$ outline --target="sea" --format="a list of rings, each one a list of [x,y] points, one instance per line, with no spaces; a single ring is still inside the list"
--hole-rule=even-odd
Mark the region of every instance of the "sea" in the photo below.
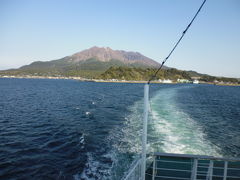
[[[26,179],[53,180],[115,180],[120,179],[128,169],[130,165],[141,154],[141,139],[143,112],[143,90],[144,84],[138,83],[109,83],[83,82],[75,80],[31,79],[0,79],[0,179],[7,180]],[[150,96],[148,134],[148,152],[187,153],[191,154],[210,155],[224,157],[240,157],[240,87],[234,86],[220,86],[204,84],[150,84]]]

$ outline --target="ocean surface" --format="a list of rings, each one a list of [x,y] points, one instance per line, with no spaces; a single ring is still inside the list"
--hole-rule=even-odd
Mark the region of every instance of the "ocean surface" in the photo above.
[[[0,79],[0,179],[12,180],[17,179],[63,180],[96,179],[120,179],[131,163],[138,155],[141,150],[141,135],[143,104],[143,84],[119,83],[105,83],[83,82],[72,80],[19,79]],[[148,133],[148,152],[156,151],[176,153],[185,153],[233,157],[240,157],[240,87],[187,84],[152,84],[150,88],[150,109]]]

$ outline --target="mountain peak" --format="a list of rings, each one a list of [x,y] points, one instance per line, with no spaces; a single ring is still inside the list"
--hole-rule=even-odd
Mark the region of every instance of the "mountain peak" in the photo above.
[[[71,60],[72,62],[76,62],[85,61],[89,59],[93,58],[100,61],[104,62],[108,62],[112,60],[117,60],[121,61],[125,64],[131,64],[136,63],[143,64],[143,65],[156,67],[159,66],[159,63],[151,59],[144,56],[138,52],[127,51],[119,50],[114,50],[109,47],[99,47],[95,46],[77,53],[72,55]]]
[[[107,50],[113,50],[109,47],[102,47],[94,46],[88,49],[85,50],[98,50],[96,49],[100,50],[104,50],[102,49]]]

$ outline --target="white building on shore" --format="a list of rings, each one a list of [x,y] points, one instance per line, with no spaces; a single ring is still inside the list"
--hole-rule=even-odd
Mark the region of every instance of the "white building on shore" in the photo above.
[[[172,80],[168,79],[164,79],[164,80],[159,79],[159,82],[168,84],[172,83]]]

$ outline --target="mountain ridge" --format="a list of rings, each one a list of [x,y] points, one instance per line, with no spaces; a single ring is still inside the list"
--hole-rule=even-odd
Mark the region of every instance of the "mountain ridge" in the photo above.
[[[134,63],[137,64],[148,67],[157,67],[161,64],[145,56],[138,52],[119,50],[114,50],[108,47],[100,47],[94,46],[94,47],[75,53],[69,56],[66,56],[62,58],[56,60],[44,61],[35,61],[28,65],[23,65],[25,66],[20,67],[20,69],[28,68],[32,66],[40,66],[55,65],[64,64],[65,66],[69,64],[81,64],[85,61],[89,60],[90,59],[94,59],[101,62],[109,62],[112,60],[117,60],[121,62],[125,65],[133,65],[134,67]]]
[[[160,66],[159,63],[145,56],[138,52],[118,50],[114,50],[108,47],[100,47],[94,46],[94,47],[78,52],[69,56],[64,57],[56,60],[46,61],[35,61],[28,65],[25,65],[17,69],[6,70],[4,71],[0,71],[1,74],[26,75],[52,76],[80,76],[88,78],[92,78],[97,76],[104,72],[108,69],[113,66],[135,67],[146,68],[156,68]]]
[[[71,61],[76,62],[83,61],[94,57],[100,61],[107,62],[113,59],[118,60],[119,60],[125,64],[140,63],[147,66],[157,66],[161,65],[157,62],[145,56],[138,52],[129,51],[119,50],[114,50],[108,47],[99,47],[95,46],[93,47],[74,54],[71,57]]]

